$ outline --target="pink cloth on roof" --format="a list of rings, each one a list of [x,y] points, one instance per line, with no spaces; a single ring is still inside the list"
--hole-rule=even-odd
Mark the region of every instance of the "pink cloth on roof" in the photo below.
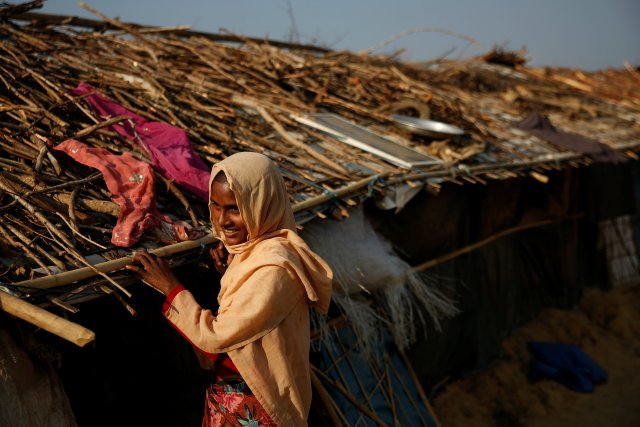
[[[90,147],[74,139],[69,139],[54,147],[54,149],[64,152],[80,163],[98,169],[103,173],[108,189],[113,195],[112,200],[121,207],[120,214],[116,225],[113,229],[111,242],[116,246],[128,247],[137,242],[146,230],[159,225],[159,215],[155,202],[155,177],[151,165],[136,159],[130,154],[126,152],[121,155],[114,154],[105,149]]]
[[[130,140],[134,140],[150,154],[153,164],[164,177],[172,179],[183,188],[195,194],[203,200],[208,200],[208,182],[211,169],[205,164],[192,147],[185,131],[165,123],[150,121],[143,117],[137,115],[102,95],[89,84],[82,82],[77,88],[70,91],[75,95],[86,95],[87,100],[102,117],[114,117],[120,115],[126,115],[131,119],[110,126],[120,135]]]

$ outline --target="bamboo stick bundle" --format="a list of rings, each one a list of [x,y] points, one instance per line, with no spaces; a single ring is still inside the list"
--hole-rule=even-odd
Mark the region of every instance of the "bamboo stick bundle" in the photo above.
[[[195,150],[209,165],[238,150],[253,150],[270,155],[286,172],[285,179],[299,210],[316,208],[319,200],[327,204],[327,189],[357,187],[374,173],[387,177],[392,184],[412,175],[462,182],[484,182],[488,174],[501,177],[527,166],[568,160],[561,150],[541,141],[525,146],[514,138],[512,123],[501,118],[519,113],[519,107],[542,102],[548,110],[570,101],[574,114],[596,114],[623,125],[640,113],[633,100],[640,84],[633,69],[609,74],[617,90],[631,95],[625,105],[612,104],[612,94],[598,74],[538,71],[521,66],[508,71],[481,61],[442,62],[434,69],[400,62],[391,57],[358,55],[348,52],[330,52],[289,46],[285,49],[237,35],[226,35],[233,43],[216,42],[209,35],[123,24],[93,11],[111,31],[78,30],[46,15],[28,14],[28,22],[8,19],[0,23],[0,32],[10,43],[0,43],[0,127],[3,131],[0,160],[3,173],[16,174],[20,182],[0,193],[0,214],[12,219],[11,227],[25,239],[10,234],[46,263],[55,258],[68,269],[77,266],[70,249],[82,254],[100,248],[113,249],[108,239],[119,212],[102,180],[81,181],[93,172],[52,151],[50,147],[70,137],[118,153],[129,152],[141,161],[152,162],[146,151],[115,133],[108,118],[100,117],[84,99],[68,92],[84,80],[125,108],[149,120],[168,123],[186,131]],[[435,144],[404,133],[389,120],[388,107],[403,99],[411,99],[427,104],[435,118],[465,128],[474,147],[456,145],[454,140],[438,142],[455,154],[441,165],[421,171],[407,171],[290,119],[290,115],[330,111],[376,130],[396,132],[417,148],[441,156]],[[167,182],[157,188],[160,203],[179,217],[201,228],[207,224],[206,205]],[[638,129],[627,125],[614,131],[596,121],[592,124],[556,112],[558,123],[567,128],[584,126],[605,135],[613,147],[638,137]],[[473,158],[482,149],[494,163],[473,165],[459,170],[451,166]],[[11,276],[17,281],[33,276],[38,267],[35,258],[22,276]],[[62,230],[69,242],[64,242],[52,229]],[[505,91],[513,91],[512,102],[505,102]],[[26,206],[37,206],[38,220]]]

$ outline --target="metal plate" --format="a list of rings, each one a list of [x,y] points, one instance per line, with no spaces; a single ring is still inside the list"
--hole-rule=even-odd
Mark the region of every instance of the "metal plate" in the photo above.
[[[397,165],[408,168],[432,165],[441,163],[440,159],[432,157],[400,144],[368,129],[351,122],[337,115],[329,113],[317,113],[306,117],[294,116],[295,120],[335,136],[338,140],[366,151]]]

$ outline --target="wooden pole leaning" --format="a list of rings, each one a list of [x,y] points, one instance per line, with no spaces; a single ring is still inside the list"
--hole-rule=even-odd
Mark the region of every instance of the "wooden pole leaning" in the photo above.
[[[81,347],[91,342],[95,339],[95,333],[87,328],[56,315],[19,298],[0,290],[0,310],[4,311],[14,316],[30,323],[71,342]]]

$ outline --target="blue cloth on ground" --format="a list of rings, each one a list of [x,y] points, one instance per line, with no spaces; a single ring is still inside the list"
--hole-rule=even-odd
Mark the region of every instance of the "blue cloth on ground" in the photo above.
[[[587,392],[593,391],[594,385],[606,382],[608,378],[607,372],[596,363],[576,345],[558,343],[532,342],[528,344],[536,358],[531,365],[531,375],[533,379],[546,378],[551,378],[565,385],[574,391]]]

